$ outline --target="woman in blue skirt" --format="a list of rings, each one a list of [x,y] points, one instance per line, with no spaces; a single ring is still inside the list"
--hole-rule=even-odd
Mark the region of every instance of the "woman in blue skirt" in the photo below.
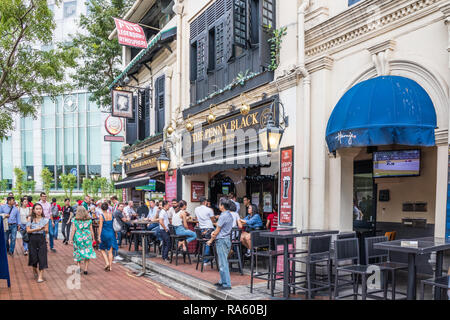
[[[113,216],[109,209],[108,203],[104,202],[101,206],[102,213],[100,217],[99,226],[99,232],[100,236],[99,243],[99,248],[102,254],[105,261],[105,271],[111,271],[111,269],[113,258],[113,249],[118,250],[117,242],[114,231],[113,226]]]

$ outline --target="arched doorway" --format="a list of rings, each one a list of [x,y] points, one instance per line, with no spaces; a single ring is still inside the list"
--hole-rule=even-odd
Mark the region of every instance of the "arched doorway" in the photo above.
[[[211,178],[209,185],[209,192],[210,196],[211,204],[214,210],[218,212],[218,207],[219,201],[221,197],[227,197],[231,193],[236,193],[235,186],[233,180],[222,172],[220,172]]]

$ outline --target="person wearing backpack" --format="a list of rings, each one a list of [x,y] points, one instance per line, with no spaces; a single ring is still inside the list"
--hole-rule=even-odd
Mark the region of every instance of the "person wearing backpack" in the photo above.
[[[60,214],[62,210],[59,204],[56,203],[56,198],[52,198],[51,209],[53,225],[53,232],[54,240],[57,240],[58,236],[58,226],[60,219]]]

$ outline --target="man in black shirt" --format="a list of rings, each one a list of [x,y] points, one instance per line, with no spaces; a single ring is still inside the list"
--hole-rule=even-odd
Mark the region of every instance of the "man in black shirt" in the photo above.
[[[137,210],[137,213],[140,219],[146,218],[147,217],[149,213],[149,209],[146,204],[142,201],[140,201],[140,205]]]
[[[70,204],[70,199],[66,198],[65,200],[65,204],[62,210],[63,213],[62,226],[61,230],[64,237],[64,240],[63,242],[66,246],[68,243],[70,234],[71,224],[72,219],[74,215],[74,210],[72,206]]]

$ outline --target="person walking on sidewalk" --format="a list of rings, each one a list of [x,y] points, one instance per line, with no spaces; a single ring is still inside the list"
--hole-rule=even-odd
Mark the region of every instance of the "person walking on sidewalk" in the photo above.
[[[62,221],[62,226],[61,231],[64,237],[64,239],[63,244],[67,245],[69,240],[72,221],[74,214],[74,210],[72,206],[70,204],[70,199],[66,197],[64,206],[62,209],[63,214]]]
[[[57,252],[54,248],[53,229],[54,231],[53,225],[53,221],[50,219],[52,218],[51,205],[47,200],[47,196],[45,192],[41,192],[40,195],[40,201],[38,202],[41,206],[43,210],[44,217],[48,220],[49,225],[48,226],[48,232],[49,238],[50,250],[53,252]]]
[[[169,202],[164,200],[163,202],[162,200],[162,208],[159,213],[160,233],[163,242],[162,249],[162,256],[163,260],[167,262],[169,261],[168,254],[171,242],[169,232],[169,216],[168,211],[170,206]]]
[[[218,286],[218,290],[231,290],[231,282],[229,268],[228,257],[231,247],[230,235],[233,227],[233,223],[234,219],[230,211],[230,204],[231,200],[223,199],[220,201],[219,208],[221,214],[217,223],[217,227],[215,231],[211,234],[211,239],[207,243],[207,245],[211,246],[213,241],[216,240],[216,249],[218,257],[219,270],[220,276],[220,281],[214,285]]]
[[[16,205],[14,197],[8,196],[6,200],[6,204],[5,204],[0,207],[0,213],[6,214],[5,217],[9,219],[7,220],[8,228],[5,235],[6,237],[6,243],[8,254],[11,256],[13,256],[15,248],[17,231],[18,231],[18,225],[20,222],[20,216],[19,211]]]
[[[47,249],[46,236],[45,236],[48,231],[49,219],[45,218],[42,205],[40,203],[36,203],[32,208],[31,217],[29,221],[27,222],[26,229],[29,234],[30,239],[29,244],[29,261],[28,265],[33,267],[34,276],[37,278],[37,282],[40,283],[44,281],[43,275],[44,273],[44,269],[48,269],[47,258]],[[39,273],[38,270],[38,264],[39,266]]]
[[[99,229],[100,239],[98,240],[99,244],[99,248],[105,261],[105,271],[111,271],[111,268],[113,260],[113,250],[118,250],[118,245],[113,227],[113,221],[114,219],[112,213],[107,209],[109,208],[108,203],[104,202],[101,206],[102,213],[100,217],[99,225]]]
[[[60,213],[62,210],[59,204],[56,203],[56,198],[52,198],[51,208],[52,212],[53,230],[54,240],[57,240],[58,238],[58,227],[60,220]]]
[[[24,196],[21,200],[21,205],[19,209],[20,219],[19,230],[22,236],[22,239],[24,251],[24,256],[28,255],[28,243],[23,240],[25,236],[26,232],[26,225],[28,221],[31,214],[31,209],[33,209],[28,206],[29,205],[28,198]]]
[[[81,206],[77,208],[76,218],[73,221],[73,226],[70,238],[70,243],[73,243],[73,247],[74,249],[73,253],[74,259],[81,271],[81,262],[84,261],[84,269],[83,271],[86,276],[88,273],[88,267],[90,259],[97,258],[92,244],[95,239],[92,224],[92,220],[90,216],[84,207]]]

